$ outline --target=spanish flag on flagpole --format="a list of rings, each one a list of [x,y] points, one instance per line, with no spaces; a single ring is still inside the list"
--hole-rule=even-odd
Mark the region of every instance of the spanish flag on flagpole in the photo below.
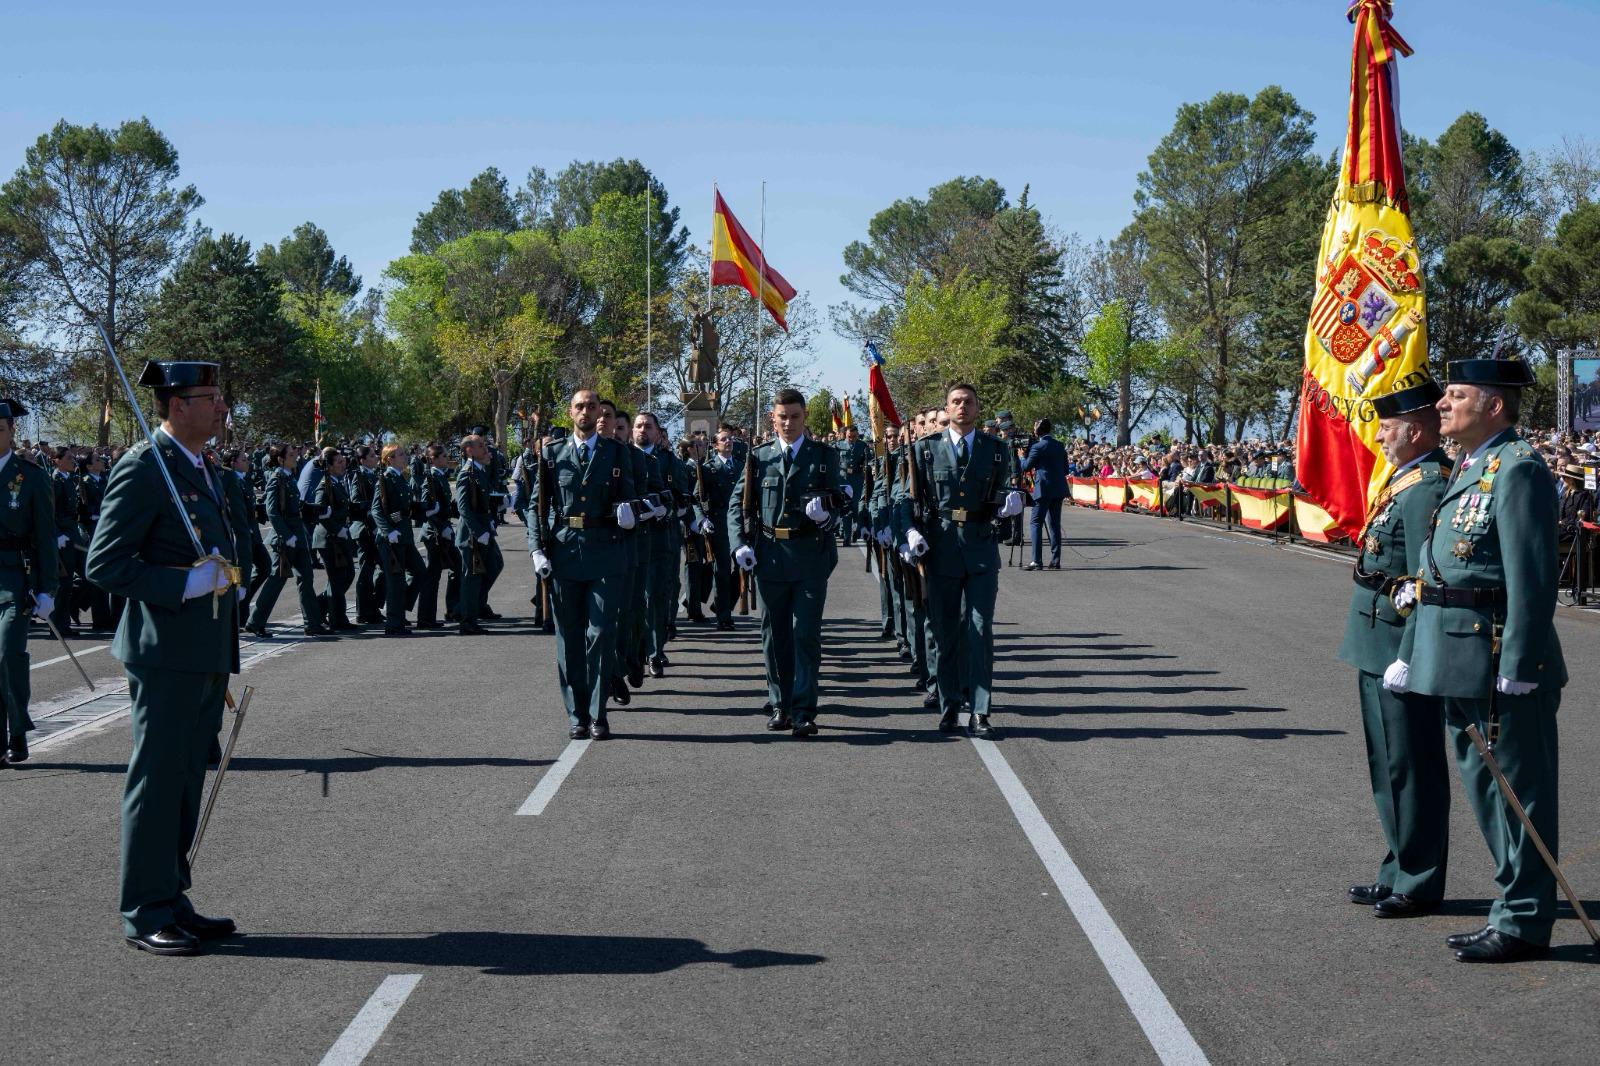
[[[1423,283],[1411,224],[1400,150],[1398,59],[1413,52],[1390,24],[1390,0],[1352,0],[1346,13],[1355,26],[1348,133],[1340,182],[1325,223],[1305,346],[1305,362],[1297,432],[1297,476],[1309,495],[1329,513],[1339,530],[1352,538],[1360,533],[1369,498],[1382,487],[1391,471],[1376,441],[1378,421],[1370,402],[1373,397],[1419,383],[1428,376]]]
[[[736,285],[745,289],[752,297],[762,300],[775,322],[787,332],[785,316],[788,302],[797,295],[796,291],[764,258],[762,250],[733,215],[717,190],[714,195],[711,278],[712,285]]]

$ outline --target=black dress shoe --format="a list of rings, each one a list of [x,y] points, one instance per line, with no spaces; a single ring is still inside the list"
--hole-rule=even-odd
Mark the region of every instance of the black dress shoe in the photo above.
[[[589,738],[589,724],[585,723],[571,726],[569,733],[569,738],[575,740]]]
[[[1046,569],[1052,571],[1061,571],[1061,566],[1059,562],[1052,562],[1046,566]]]
[[[6,756],[12,764],[25,762],[29,757],[29,749],[25,734],[19,732],[11,736],[6,747]]]
[[[890,638],[894,636],[894,631],[893,622],[889,621],[884,623],[880,631],[881,638]]]
[[[310,637],[314,637],[329,636],[333,635],[333,630],[323,625],[316,625],[312,626],[306,626],[303,631],[305,636]]]
[[[413,634],[409,628],[402,628],[394,629],[386,628],[383,634],[387,637],[409,637]]]
[[[1403,893],[1395,893],[1375,903],[1373,909],[1375,916],[1379,918],[1404,918],[1417,917],[1433,913],[1439,906],[1439,901],[1421,900]]]
[[[181,929],[197,939],[204,940],[221,939],[234,934],[237,930],[236,922],[229,918],[210,918],[196,913],[180,919],[175,924]]]
[[[503,616],[489,608],[485,608],[479,612],[479,617],[488,620],[501,620]]]
[[[766,724],[767,730],[776,732],[791,728],[792,724],[788,715],[784,712],[780,710],[774,710]]]
[[[899,649],[898,653],[901,660],[907,663],[911,662],[913,657],[908,647],[902,645]]]
[[[489,632],[485,628],[472,622],[462,622],[459,628],[459,635],[485,635]]]
[[[731,620],[719,620],[715,627],[716,631],[722,632],[733,631],[735,627]]]
[[[940,718],[938,727],[940,732],[947,733],[955,733],[959,727],[959,711],[953,710],[948,710],[943,713]]]
[[[792,736],[798,737],[815,736],[818,732],[818,727],[813,719],[807,718],[795,720],[792,725]]]
[[[1041,564],[1037,562],[1029,562],[1023,569],[1030,572],[1043,570],[1043,568]]]
[[[155,932],[141,936],[129,936],[124,938],[129,945],[144,951],[163,956],[191,956],[199,954],[199,940],[175,923]]]
[[[331,628],[336,632],[357,631],[362,627],[346,621],[338,621],[331,624]]]
[[[415,624],[415,628],[419,630],[426,630],[428,631],[445,629],[445,623],[438,621],[429,621],[427,622],[419,622]]]
[[[1493,927],[1487,925],[1475,932],[1453,934],[1446,937],[1445,942],[1451,949],[1460,949],[1476,943],[1493,931]]]
[[[988,714],[981,715],[975,714],[970,718],[969,733],[973,738],[993,739],[996,731],[991,727]]]
[[[655,656],[650,659],[649,666],[649,670],[650,676],[658,678],[664,677],[664,668],[665,662],[663,656]]]
[[[929,710],[936,709],[939,705],[939,698],[937,693],[928,693],[923,696],[922,704],[923,708]]]
[[[628,706],[631,702],[631,693],[623,678],[618,677],[613,679],[611,687],[610,698],[620,706]]]
[[[706,616],[702,613],[697,612],[686,615],[688,621],[695,624],[705,624],[708,620]]]
[[[1382,900],[1388,898],[1392,893],[1392,889],[1388,886],[1374,883],[1351,885],[1348,890],[1348,895],[1351,902],[1360,905],[1371,906]]]
[[[460,615],[454,611],[449,611],[444,616],[444,621],[448,623],[460,622]]]
[[[1546,957],[1549,952],[1548,946],[1533,943],[1495,929],[1489,929],[1481,939],[1455,951],[1457,961],[1470,962],[1499,963],[1520,961]]]
[[[248,624],[243,628],[248,632],[261,639],[268,639],[270,635],[268,628],[264,625],[258,626]]]
[[[631,688],[637,689],[642,687],[644,676],[644,669],[642,664],[630,664],[626,674],[626,680]]]
[[[596,721],[590,724],[589,733],[589,737],[594,740],[605,740],[610,738],[611,734],[607,723],[603,721]]]

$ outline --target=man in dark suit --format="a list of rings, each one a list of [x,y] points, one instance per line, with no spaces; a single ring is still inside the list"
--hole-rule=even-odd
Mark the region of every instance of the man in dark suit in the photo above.
[[[1035,426],[1036,441],[1028,451],[1022,467],[1023,473],[1034,472],[1032,521],[1032,560],[1025,569],[1035,571],[1045,568],[1041,564],[1042,536],[1047,526],[1051,553],[1048,569],[1060,570],[1061,536],[1060,526],[1062,503],[1067,494],[1066,467],[1066,452],[1064,446],[1051,435],[1053,427],[1048,419],[1041,419]]]

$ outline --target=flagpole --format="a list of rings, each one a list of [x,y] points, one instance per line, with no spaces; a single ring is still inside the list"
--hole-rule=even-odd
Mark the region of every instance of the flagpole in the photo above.
[[[760,239],[758,246],[758,303],[756,308],[757,324],[757,349],[753,380],[753,417],[752,432],[753,436],[759,432],[759,426],[761,406],[760,387],[760,364],[764,351],[764,289],[765,269],[764,265],[766,181],[761,182],[761,200]]]
[[[652,309],[651,303],[652,291],[651,237],[650,230],[651,193],[647,174],[646,197],[646,209],[644,221],[646,257],[646,318],[647,340],[647,373],[646,386],[647,390],[646,405],[653,410],[653,384]]]

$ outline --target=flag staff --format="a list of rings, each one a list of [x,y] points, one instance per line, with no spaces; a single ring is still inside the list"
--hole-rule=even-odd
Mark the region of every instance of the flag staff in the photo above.
[[[766,181],[761,182],[761,203],[760,238],[758,246],[758,303],[756,307],[757,327],[757,350],[753,376],[753,408],[752,439],[759,433],[761,404],[760,389],[760,364],[764,351],[764,320],[763,313],[765,309],[764,294],[765,268],[764,262],[765,230]]]
[[[653,409],[652,287],[652,251],[650,227],[651,203],[651,192],[649,178],[647,174],[646,193],[646,210],[644,218],[646,260],[646,331],[647,362],[646,385],[647,392],[646,406]]]

